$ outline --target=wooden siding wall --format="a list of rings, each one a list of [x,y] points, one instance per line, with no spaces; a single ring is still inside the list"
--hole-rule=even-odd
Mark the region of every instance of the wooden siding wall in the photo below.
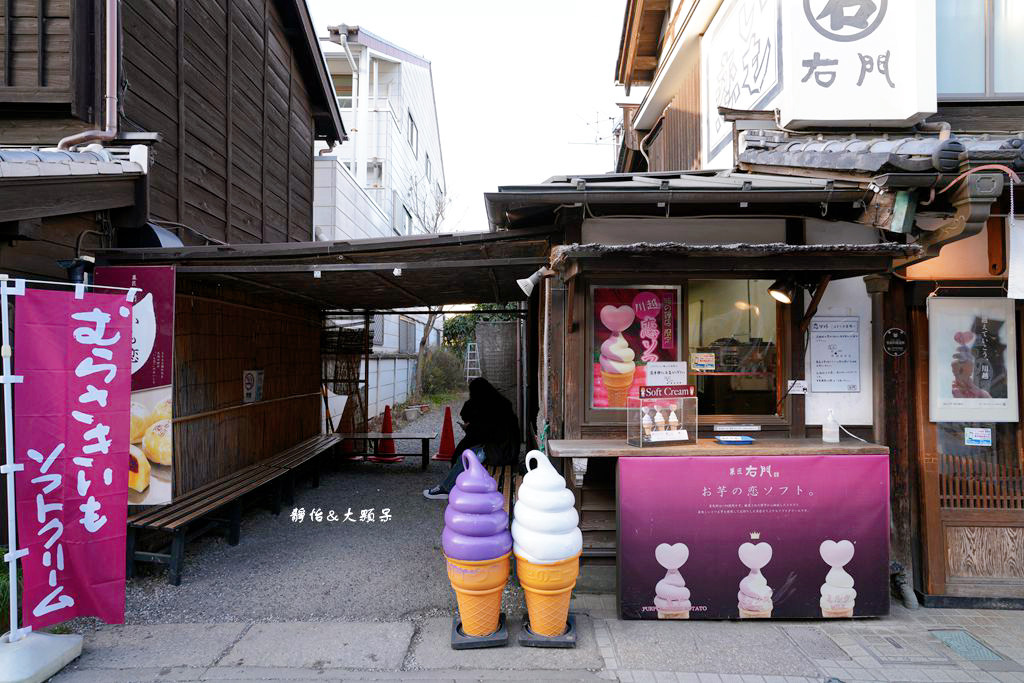
[[[647,144],[650,163],[649,170],[655,172],[699,169],[701,161],[700,108],[700,86],[699,63],[695,61],[694,65],[690,68],[681,86],[664,112],[660,130]]]
[[[937,113],[929,117],[928,121],[944,121],[950,123],[953,132],[1016,132],[1024,129],[1024,105],[1016,103],[997,102],[989,103],[953,103],[939,102]]]
[[[124,45],[123,66],[128,85],[124,100],[125,119],[133,129],[162,132],[163,140],[153,148],[155,158],[150,187],[151,214],[154,219],[181,223],[225,242],[276,242],[310,240],[312,233],[312,171],[313,123],[309,97],[276,4],[268,0],[210,0],[202,3],[170,0],[125,0],[123,7]]]
[[[58,260],[74,258],[76,237],[84,230],[98,230],[94,213],[40,219],[26,222],[31,224],[32,239],[17,240],[0,244],[0,271],[14,277],[53,279],[62,281],[66,279],[66,270],[57,265]],[[82,240],[86,250],[99,245],[96,236],[91,235]]]
[[[249,294],[207,285],[179,282],[176,303],[174,375],[174,434],[175,488],[176,496],[268,457],[320,431],[320,317],[316,311],[269,303]],[[253,369],[265,371],[262,402],[242,404],[242,372]]]
[[[71,78],[71,0],[4,0],[0,5],[0,102],[23,101],[57,102],[70,100]],[[8,7],[12,10],[8,18]]]

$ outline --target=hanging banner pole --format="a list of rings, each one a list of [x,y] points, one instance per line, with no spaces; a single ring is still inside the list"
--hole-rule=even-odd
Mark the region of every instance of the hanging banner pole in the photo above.
[[[14,463],[14,434],[12,400],[12,384],[20,382],[23,378],[13,376],[11,370],[12,347],[10,341],[9,296],[24,294],[24,281],[15,279],[13,290],[7,274],[0,274],[0,321],[2,321],[2,345],[1,350],[3,375],[0,380],[3,384],[5,442],[5,463],[0,469],[6,476],[6,489],[8,508],[8,538],[9,548],[3,559],[8,564],[9,580],[10,635],[8,640],[13,643],[24,637],[31,629],[18,629],[18,598],[17,561],[29,551],[17,549],[15,489],[14,484],[14,473],[25,466]]]

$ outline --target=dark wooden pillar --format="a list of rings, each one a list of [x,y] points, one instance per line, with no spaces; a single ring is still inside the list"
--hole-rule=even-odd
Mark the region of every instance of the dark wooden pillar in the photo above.
[[[805,379],[805,334],[801,326],[805,313],[805,298],[803,288],[798,286],[795,291],[792,303],[788,308],[789,338],[789,371],[787,380],[800,380]],[[805,394],[787,394],[787,412],[791,438],[806,438],[806,415]],[[804,244],[806,240],[805,220],[798,218],[786,219],[786,244]],[[786,380],[782,386],[783,393],[788,390],[789,384]]]
[[[905,294],[906,283],[901,279],[887,275],[865,277],[866,286],[873,303],[872,346],[875,363],[874,399],[875,407],[875,439],[890,448],[891,560],[903,568],[907,580],[912,581],[914,574],[912,527],[912,474],[910,448],[910,416],[912,409],[911,397],[909,331]],[[887,345],[884,340],[887,334],[898,336],[899,330],[908,341],[902,352],[892,344]]]

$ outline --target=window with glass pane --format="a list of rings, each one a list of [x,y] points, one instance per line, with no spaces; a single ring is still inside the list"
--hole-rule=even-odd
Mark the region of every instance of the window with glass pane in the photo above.
[[[985,28],[986,10],[984,1],[972,0],[936,0],[937,50],[937,85],[939,94],[980,94],[986,91],[985,78]]]
[[[697,390],[701,415],[774,415],[777,411],[777,386],[776,303],[766,291],[772,283],[766,280],[692,280],[688,282],[687,305],[690,380]]]
[[[1024,3],[1019,0],[995,0],[993,8],[993,86],[996,94],[1024,93],[1024,71],[1020,67],[1024,61],[1024,40],[1020,39],[1024,31]]]
[[[936,14],[937,36],[936,45],[938,94],[948,99],[957,96],[971,96],[970,99],[996,98],[1024,93],[1024,70],[1018,68],[1024,59],[1024,41],[1018,39],[1024,29],[1024,3],[1019,0],[936,0]]]

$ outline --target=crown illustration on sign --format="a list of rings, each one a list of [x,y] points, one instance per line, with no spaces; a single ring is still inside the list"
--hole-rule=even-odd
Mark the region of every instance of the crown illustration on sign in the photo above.
[[[759,540],[761,536],[761,533],[756,531],[752,531],[751,533],[750,531],[750,539],[753,540]]]

